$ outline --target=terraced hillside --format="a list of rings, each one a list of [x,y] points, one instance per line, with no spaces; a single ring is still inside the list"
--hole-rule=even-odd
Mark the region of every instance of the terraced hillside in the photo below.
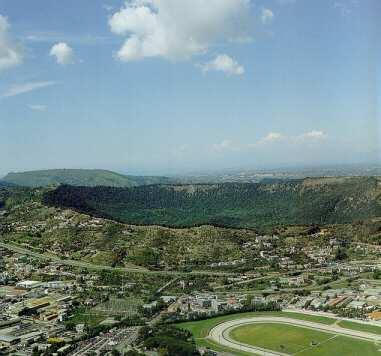
[[[106,217],[133,224],[158,224],[178,227],[208,224],[220,226],[248,228],[260,228],[288,224],[327,224],[346,223],[381,216],[380,194],[381,190],[381,181],[374,177],[358,177],[354,178],[309,178],[302,180],[270,184],[245,184],[233,183],[202,185],[154,185],[129,188],[61,186],[44,194],[44,202],[51,206],[71,208],[98,216]]]

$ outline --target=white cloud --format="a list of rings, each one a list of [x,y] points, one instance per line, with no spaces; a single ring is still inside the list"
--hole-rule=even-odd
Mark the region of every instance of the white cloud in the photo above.
[[[245,71],[243,66],[239,65],[239,63],[229,56],[225,54],[220,54],[222,55],[219,55],[213,60],[209,62],[199,65],[203,72],[207,72],[212,70],[216,71],[220,71],[225,73],[228,75],[240,75],[244,74],[244,70]]]
[[[319,130],[313,130],[297,135],[288,135],[278,132],[270,132],[265,136],[252,143],[241,143],[227,139],[224,140],[211,146],[212,150],[216,152],[224,152],[228,151],[233,152],[243,152],[253,150],[265,150],[284,149],[286,150],[292,147],[298,147],[298,145],[303,146],[305,149],[309,143],[316,143],[321,142],[327,139],[327,134]]]
[[[1,15],[0,16],[0,72],[18,65],[22,63],[23,59],[23,52],[21,46],[12,41],[9,36],[9,24],[7,18]]]
[[[286,136],[281,133],[277,132],[271,132],[266,135],[266,136],[259,140],[258,141],[254,146],[260,144],[258,145],[264,144],[276,142],[282,140],[286,138]]]
[[[28,106],[31,110],[38,111],[44,111],[48,108],[47,107],[46,105],[30,105]]]
[[[274,17],[274,14],[270,9],[264,8],[262,10],[261,16],[261,20],[264,25],[269,24],[273,21]]]
[[[304,133],[296,137],[297,140],[300,141],[319,141],[323,140],[327,138],[327,135],[322,131],[316,130],[312,130],[312,131]]]
[[[54,44],[51,49],[50,52],[50,56],[55,56],[58,64],[65,65],[74,63],[74,54],[73,50],[68,44],[64,42],[59,42],[61,43]]]
[[[6,91],[2,94],[2,97],[11,97],[22,94],[26,93],[39,89],[40,89],[57,84],[55,83],[57,82],[49,81],[46,81],[42,82],[30,82],[21,84],[17,84],[12,86]]]
[[[250,0],[149,0],[136,0],[127,2],[124,7],[110,17],[109,24],[111,31],[116,34],[127,37],[123,45],[116,54],[116,58],[122,61],[139,60],[148,57],[160,57],[172,60],[189,60],[192,56],[205,53],[211,45],[218,41],[227,41],[237,38],[247,37],[247,21],[249,10]]]

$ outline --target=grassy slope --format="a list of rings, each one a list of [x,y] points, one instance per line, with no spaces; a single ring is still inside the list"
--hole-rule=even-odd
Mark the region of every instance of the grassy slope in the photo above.
[[[13,173],[9,173],[3,180],[2,182],[14,184],[21,186],[33,187],[50,186],[65,184],[76,186],[88,186],[92,187],[97,186],[124,187],[132,187],[146,184],[165,183],[169,182],[169,179],[165,177],[156,177],[130,176],[124,175],[110,171],[104,170],[68,169],[58,169],[54,170],[47,170]]]

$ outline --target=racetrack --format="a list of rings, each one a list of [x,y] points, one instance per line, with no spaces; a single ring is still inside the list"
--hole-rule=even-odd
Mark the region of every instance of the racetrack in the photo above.
[[[265,324],[273,323],[280,324],[286,324],[299,327],[307,328],[336,335],[344,336],[356,339],[374,342],[381,342],[381,335],[378,335],[365,332],[348,329],[345,329],[335,325],[328,325],[302,320],[293,319],[284,317],[272,317],[255,317],[232,320],[221,323],[210,330],[208,338],[217,343],[226,347],[253,354],[257,354],[269,356],[286,356],[287,354],[281,352],[269,350],[254,346],[242,343],[233,339],[230,334],[233,329],[250,324],[256,324],[260,323]]]

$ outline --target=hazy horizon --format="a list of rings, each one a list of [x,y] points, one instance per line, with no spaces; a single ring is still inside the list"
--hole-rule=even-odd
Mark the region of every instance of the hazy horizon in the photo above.
[[[381,169],[381,164],[377,162],[369,162],[367,163],[337,164],[317,165],[288,165],[253,167],[227,167],[216,169],[199,169],[183,171],[164,171],[142,170],[110,169],[102,167],[86,167],[88,168],[78,167],[73,168],[71,167],[42,168],[27,170],[23,170],[11,171],[3,173],[0,170],[0,180],[9,173],[20,173],[33,171],[56,170],[70,170],[74,169],[93,170],[101,170],[110,171],[125,175],[140,176],[151,176],[186,177],[207,176],[243,173],[294,173],[308,172],[309,171],[319,173],[317,172],[333,171],[338,173],[341,171],[354,173],[362,170],[365,174],[366,170],[374,169],[378,170]]]

